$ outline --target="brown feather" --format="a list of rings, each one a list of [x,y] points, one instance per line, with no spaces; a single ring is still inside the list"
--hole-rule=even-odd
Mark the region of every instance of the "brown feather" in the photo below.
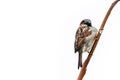
[[[75,52],[77,52],[82,43],[83,44],[84,43],[84,39],[92,33],[90,32],[88,27],[84,30],[84,28],[80,27],[78,29],[76,33],[76,40],[75,40],[75,43],[74,46],[75,46]],[[84,30],[84,32],[82,30]],[[77,50],[77,51],[76,51]]]

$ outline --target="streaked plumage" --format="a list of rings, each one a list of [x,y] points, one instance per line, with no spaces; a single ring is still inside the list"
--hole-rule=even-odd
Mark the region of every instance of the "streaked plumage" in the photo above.
[[[96,36],[98,31],[97,30],[95,27],[92,27],[91,22],[91,20],[87,19],[83,19],[85,20],[81,21],[80,25],[76,33],[74,46],[75,50],[75,54],[77,51],[79,54],[79,55],[78,59],[79,57],[78,62],[78,70],[80,66],[81,68],[82,66],[82,53],[84,52],[88,52],[89,53],[90,52],[95,40],[95,36]]]

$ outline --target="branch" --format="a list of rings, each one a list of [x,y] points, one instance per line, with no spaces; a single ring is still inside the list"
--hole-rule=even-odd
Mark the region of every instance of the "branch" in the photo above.
[[[102,32],[104,28],[106,22],[113,8],[117,3],[119,1],[120,1],[120,0],[116,0],[116,1],[113,2],[108,11],[105,17],[104,18],[103,22],[102,23],[98,32],[97,39],[94,44],[87,58],[84,63],[79,75],[77,80],[82,80],[86,72],[86,69],[89,62],[91,58],[96,47],[100,38]]]

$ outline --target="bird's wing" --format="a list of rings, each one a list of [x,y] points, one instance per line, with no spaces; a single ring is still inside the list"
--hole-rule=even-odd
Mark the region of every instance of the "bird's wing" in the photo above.
[[[79,53],[78,56],[79,54],[78,59],[78,70],[80,66],[81,68],[82,66],[82,59],[83,47],[85,44],[86,37],[87,37],[91,34],[91,30],[87,27],[79,27],[76,33],[74,46],[75,48],[75,52],[79,51],[77,52]]]
[[[78,51],[83,47],[85,38],[91,34],[91,32],[88,27],[84,27],[84,28],[80,26],[77,31],[76,33],[74,47],[76,53]]]

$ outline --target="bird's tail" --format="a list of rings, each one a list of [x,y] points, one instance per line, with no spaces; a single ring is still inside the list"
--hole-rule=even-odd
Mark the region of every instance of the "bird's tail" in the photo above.
[[[82,66],[82,50],[80,50],[78,56],[78,70],[80,66],[81,68]]]

